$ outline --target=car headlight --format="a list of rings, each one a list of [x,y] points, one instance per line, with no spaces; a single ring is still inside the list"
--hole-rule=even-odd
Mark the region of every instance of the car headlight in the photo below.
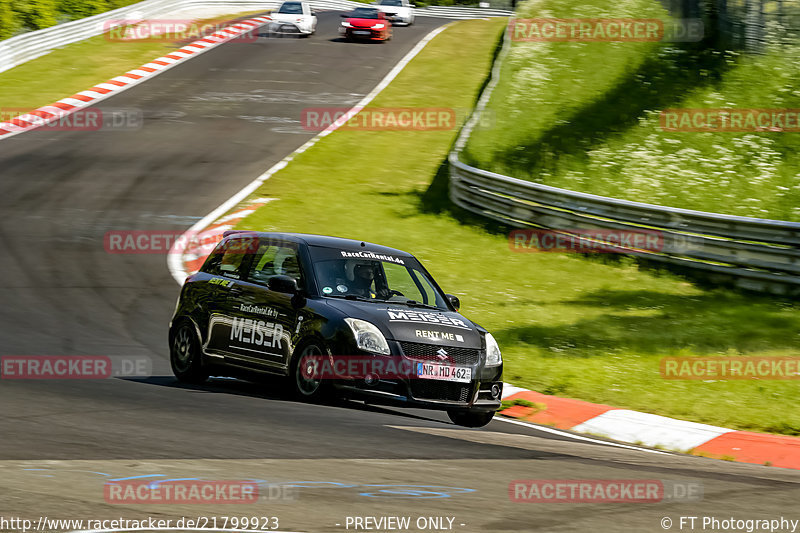
[[[344,21],[340,24],[344,27],[352,27],[350,23],[346,21]]]
[[[500,349],[496,341],[492,335],[487,332],[485,336],[486,344],[486,351],[487,355],[486,362],[486,366],[496,366],[502,364],[502,357]]]
[[[384,24],[383,23],[379,23],[372,26],[372,29],[382,29],[384,28]]]
[[[351,318],[345,318],[345,322],[347,323],[354,335],[356,342],[358,348],[370,352],[379,354],[390,355],[390,350],[388,344],[384,336],[378,328],[373,324],[363,320]]]

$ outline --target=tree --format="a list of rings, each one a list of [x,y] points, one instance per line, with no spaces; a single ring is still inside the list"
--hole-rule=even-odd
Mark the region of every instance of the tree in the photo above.
[[[58,21],[58,13],[56,4],[56,0],[28,0],[23,8],[26,10],[22,13],[23,20],[23,24],[29,28],[34,30],[46,28],[55,25]]]
[[[11,6],[11,0],[0,0],[0,39],[5,39],[14,35],[19,26],[16,14]]]
[[[107,0],[60,0],[59,10],[70,17],[70,19],[75,19],[92,16],[104,12],[108,10],[110,6]]]

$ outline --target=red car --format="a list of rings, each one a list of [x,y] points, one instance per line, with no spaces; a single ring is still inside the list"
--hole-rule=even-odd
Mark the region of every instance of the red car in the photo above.
[[[363,7],[358,7],[352,13],[340,15],[347,20],[342,21],[340,30],[347,41],[358,40],[368,40],[383,41],[390,40],[392,35],[392,25],[384,13],[375,8]]]

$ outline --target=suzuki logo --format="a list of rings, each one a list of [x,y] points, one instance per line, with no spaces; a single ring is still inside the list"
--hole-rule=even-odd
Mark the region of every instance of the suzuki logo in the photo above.
[[[441,360],[446,360],[448,355],[448,353],[444,348],[440,348],[436,353]]]

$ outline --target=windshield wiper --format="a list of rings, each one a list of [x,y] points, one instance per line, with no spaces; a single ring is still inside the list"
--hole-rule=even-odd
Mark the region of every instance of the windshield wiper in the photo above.
[[[419,307],[438,310],[442,310],[436,306],[428,304],[426,304],[409,299],[401,303],[408,305],[412,307]]]
[[[330,294],[332,295],[325,295],[326,297],[331,298],[345,299],[349,300],[364,301],[375,301],[374,299],[370,299],[365,297],[353,294],[341,295],[336,295]]]

